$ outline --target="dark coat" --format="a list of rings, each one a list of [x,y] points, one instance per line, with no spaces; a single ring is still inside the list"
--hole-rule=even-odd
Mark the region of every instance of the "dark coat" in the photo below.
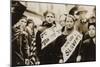
[[[37,56],[39,57],[40,63],[41,64],[52,64],[57,63],[56,56],[57,58],[55,51],[56,53],[55,48],[55,41],[52,42],[47,46],[43,49],[40,48],[42,47],[40,35],[42,32],[43,31],[39,30],[36,35],[36,46]],[[52,25],[47,23],[44,21],[42,25],[42,26],[46,28],[46,29],[51,27]]]
[[[80,60],[84,62],[89,61],[95,61],[96,59],[96,46],[93,41],[92,38],[87,38],[89,39],[84,40],[82,46],[81,44],[80,53],[81,57],[82,55],[82,60]]]
[[[57,51],[58,53],[56,54],[60,54],[57,56],[61,56],[59,57],[63,59],[63,54],[62,56],[61,48],[67,40],[65,39],[67,36],[68,35],[63,35],[62,33],[62,35],[58,37],[56,41]],[[76,62],[76,58],[77,58],[79,52],[79,48],[81,43],[81,40],[80,42],[73,53],[70,57],[65,63],[69,63]]]

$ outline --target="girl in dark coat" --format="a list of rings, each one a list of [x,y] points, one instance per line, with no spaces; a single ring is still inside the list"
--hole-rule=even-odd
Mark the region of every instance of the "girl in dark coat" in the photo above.
[[[96,49],[95,36],[96,36],[95,33],[95,23],[89,23],[88,27],[89,31],[88,32],[89,38],[88,38],[84,40],[82,46],[81,44],[80,52],[78,57],[80,57],[80,60],[77,61],[84,61],[82,62],[91,61],[95,61],[96,59]]]
[[[56,56],[54,51],[54,47],[55,41],[52,42],[47,46],[43,49],[41,49],[42,47],[40,34],[45,30],[49,28],[54,27],[56,26],[55,21],[55,14],[51,12],[47,11],[44,13],[45,22],[44,20],[43,22],[40,29],[38,31],[36,35],[36,43],[37,55],[39,58],[40,64],[51,64],[56,63],[56,59],[55,61]]]
[[[79,49],[81,43],[81,39],[73,52],[67,60],[64,60],[64,57],[67,57],[63,55],[64,51],[62,51],[63,49],[62,47],[64,46],[65,42],[67,42],[69,39],[68,38],[74,31],[76,31],[74,27],[75,23],[74,17],[72,15],[67,15],[66,19],[65,19],[65,27],[64,28],[63,34],[57,38],[57,40],[56,40],[56,46],[55,47],[57,47],[56,52],[57,52],[58,60],[59,63],[72,63],[72,62],[76,62],[76,59],[78,55]],[[67,44],[67,45],[70,45],[70,44]],[[67,49],[67,47],[64,48]],[[77,31],[80,34],[80,33]],[[82,34],[81,34],[82,35]],[[82,39],[82,38],[81,38]],[[67,55],[67,54],[66,55]]]

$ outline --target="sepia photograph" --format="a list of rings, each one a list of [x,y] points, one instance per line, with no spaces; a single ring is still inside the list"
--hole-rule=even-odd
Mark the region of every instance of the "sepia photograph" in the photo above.
[[[74,63],[85,62],[95,62],[96,60],[96,5],[75,4],[63,3],[54,3],[44,2],[28,1],[12,0],[11,3],[10,9],[11,17],[11,65],[12,67],[21,66],[31,66],[38,65],[57,64]]]

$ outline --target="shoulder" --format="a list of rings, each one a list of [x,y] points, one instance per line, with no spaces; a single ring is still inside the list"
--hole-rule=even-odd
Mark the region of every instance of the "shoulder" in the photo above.
[[[57,37],[56,41],[61,41],[65,39],[65,35],[61,34],[63,35],[61,35],[58,37]]]
[[[47,28],[43,26],[39,26],[38,29],[38,31],[42,32]]]
[[[83,41],[83,44],[89,43],[90,41],[90,39],[87,39]]]

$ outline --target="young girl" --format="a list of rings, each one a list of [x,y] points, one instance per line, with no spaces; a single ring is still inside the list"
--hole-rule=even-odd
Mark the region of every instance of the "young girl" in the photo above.
[[[62,35],[57,38],[55,47],[57,47],[55,50],[58,56],[58,62],[61,63],[67,63],[76,62],[76,58],[78,54],[79,47],[81,42],[82,37],[82,33],[81,35],[77,30],[76,31],[74,27],[75,23],[74,17],[71,15],[67,15],[66,19],[65,20],[65,25],[64,30],[62,34]],[[77,38],[78,37],[80,38]]]
[[[95,29],[96,31],[95,27],[95,23],[89,23],[88,27],[89,31],[88,29],[88,34],[89,38],[84,40],[82,46],[81,44],[80,52],[78,58],[80,57],[81,58],[77,60],[79,61],[84,61],[82,62],[91,61],[95,61],[96,59],[96,45],[95,38],[96,40]]]
[[[56,63],[56,59],[55,61],[56,56],[54,52],[54,47],[53,49],[55,42],[55,40],[54,40],[47,45],[46,47],[42,48],[44,43],[42,41],[41,33],[42,35],[44,31],[49,29],[52,30],[49,28],[56,28],[55,18],[55,14],[53,12],[47,11],[44,13],[44,17],[45,19],[42,24],[40,29],[39,30],[36,35],[36,39],[37,53],[38,58],[39,56],[40,64],[51,64]],[[49,35],[53,33],[54,32],[47,32],[48,34],[46,35]],[[45,45],[44,44],[44,46],[45,46]]]

